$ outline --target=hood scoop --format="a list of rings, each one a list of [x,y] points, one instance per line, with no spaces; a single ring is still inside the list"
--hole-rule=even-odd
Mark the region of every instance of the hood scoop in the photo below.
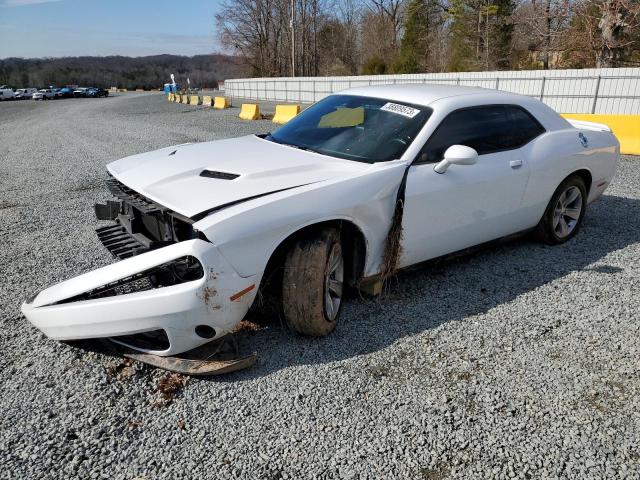
[[[204,170],[198,175],[201,177],[211,178],[223,180],[233,180],[239,177],[241,175],[232,173],[210,170]]]

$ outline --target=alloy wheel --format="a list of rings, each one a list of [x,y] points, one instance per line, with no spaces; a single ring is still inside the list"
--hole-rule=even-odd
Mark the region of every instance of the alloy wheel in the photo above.
[[[334,243],[331,249],[328,260],[325,275],[325,294],[324,303],[325,315],[330,322],[336,319],[341,303],[343,291],[344,271],[344,263],[340,243]]]
[[[583,206],[583,201],[582,194],[579,188],[575,186],[569,186],[559,197],[554,210],[553,223],[553,229],[558,238],[565,238],[571,234],[577,225],[581,215]]]

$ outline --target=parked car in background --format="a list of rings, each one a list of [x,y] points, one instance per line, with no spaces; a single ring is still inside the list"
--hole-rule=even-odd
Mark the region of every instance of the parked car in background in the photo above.
[[[0,100],[13,100],[15,96],[15,94],[13,90],[9,88],[4,88],[0,89]]]
[[[108,96],[108,91],[102,88],[93,87],[88,89],[87,88],[86,96],[89,97],[95,98],[100,97],[104,97]]]
[[[81,87],[74,90],[73,95],[75,97],[86,97],[87,95],[87,90],[89,90],[90,89],[83,87]]]
[[[34,93],[38,90],[35,88],[23,88],[21,89],[17,89],[15,92],[14,98],[18,100],[28,99],[32,98],[33,93]]]
[[[55,93],[54,91],[48,88],[46,89],[41,89],[36,92],[32,95],[33,100],[44,100],[55,99],[56,97]]]
[[[63,90],[60,88],[53,88],[51,89],[54,94],[56,99],[58,99],[63,98],[63,94],[61,90]]]
[[[74,92],[75,88],[74,87],[70,87],[66,86],[68,87],[63,87],[59,89],[62,98],[69,98],[74,97]]]

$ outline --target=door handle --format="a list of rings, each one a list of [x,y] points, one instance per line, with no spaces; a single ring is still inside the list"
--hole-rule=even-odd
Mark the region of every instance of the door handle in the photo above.
[[[522,160],[511,160],[510,163],[510,167],[515,169],[521,167],[523,163]]]

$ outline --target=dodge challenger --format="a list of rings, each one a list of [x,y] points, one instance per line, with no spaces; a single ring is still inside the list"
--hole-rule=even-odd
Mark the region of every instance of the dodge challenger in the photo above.
[[[400,269],[517,233],[531,231],[546,244],[562,244],[578,233],[588,204],[599,198],[612,180],[619,157],[619,143],[606,125],[566,120],[535,98],[487,89],[436,85],[389,85],[350,89],[325,97],[270,134],[175,146],[128,157],[109,164],[106,183],[112,198],[95,206],[97,218],[108,223],[97,229],[98,240],[120,261],[49,287],[25,301],[21,310],[29,321],[51,338],[61,340],[108,338],[141,353],[169,357],[195,348],[231,333],[252,306],[268,303],[277,307],[292,331],[319,337],[332,332],[338,320],[345,289],[379,281]]]

